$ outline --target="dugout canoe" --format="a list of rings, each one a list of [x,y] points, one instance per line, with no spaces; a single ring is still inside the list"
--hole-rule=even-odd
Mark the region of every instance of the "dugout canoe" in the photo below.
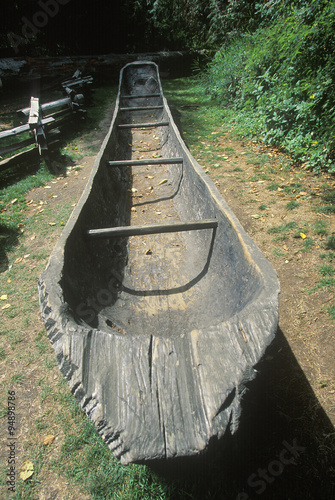
[[[69,382],[72,392],[114,454],[123,464],[197,455],[204,451],[212,438],[220,438],[237,430],[241,412],[241,401],[247,385],[256,375],[256,365],[273,339],[277,328],[279,283],[275,271],[241,225],[215,186],[188,151],[175,124],[162,90],[157,64],[139,60],[121,69],[118,95],[111,126],[98,155],[88,183],[61,236],[39,281],[41,313],[62,374]]]

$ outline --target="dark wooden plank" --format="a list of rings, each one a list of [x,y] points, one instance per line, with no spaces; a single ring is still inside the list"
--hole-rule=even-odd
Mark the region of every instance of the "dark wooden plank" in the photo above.
[[[150,165],[171,164],[181,164],[183,163],[183,159],[182,157],[170,158],[165,158],[160,158],[151,159],[131,160],[109,161],[107,163],[108,166],[137,166]]]
[[[207,219],[209,220],[184,222],[176,222],[165,224],[153,224],[134,226],[125,226],[97,229],[92,229],[87,231],[87,235],[91,238],[105,238],[125,236],[133,236],[151,234],[197,230],[217,227],[218,223],[216,219]]]
[[[0,161],[0,172],[5,170],[15,164],[19,163],[19,161],[26,161],[32,156],[36,155],[38,151],[38,149],[35,145],[34,147],[30,149],[23,152],[18,153],[18,154],[4,160]]]
[[[59,107],[68,106],[71,104],[71,99],[68,97],[61,99],[47,103],[41,105],[41,110],[45,113],[51,110]],[[28,116],[30,111],[30,107],[28,107],[17,111],[18,115]]]
[[[30,129],[29,124],[26,124],[9,130],[7,130],[0,132],[0,139],[1,139],[17,135],[18,134],[29,131]],[[49,117],[42,120],[42,125],[46,125],[51,123],[55,120],[53,119],[55,118]]]
[[[159,122],[151,122],[145,123],[125,124],[119,124],[118,127],[121,128],[125,129],[130,128],[145,128],[163,126],[169,126],[169,122],[167,121],[163,121]]]
[[[62,84],[61,84],[63,88],[69,87],[69,88],[77,86],[89,85],[93,83],[93,77],[91,76],[86,76],[88,77],[83,77],[79,79],[75,79],[62,82]]]
[[[35,142],[33,137],[31,137],[25,140],[8,146],[1,149],[0,150],[0,156],[16,151],[32,144]]]
[[[121,106],[120,111],[132,111],[149,110],[162,109],[164,108],[163,105],[159,105],[161,106],[150,106],[126,107],[122,107]]]

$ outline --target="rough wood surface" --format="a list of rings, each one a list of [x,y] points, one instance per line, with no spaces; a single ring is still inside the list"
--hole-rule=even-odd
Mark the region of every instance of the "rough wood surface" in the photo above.
[[[112,451],[124,464],[196,455],[205,450],[211,440],[237,431],[242,399],[248,385],[257,375],[255,367],[274,337],[277,328],[279,284],[275,271],[243,229],[216,188],[187,150],[174,123],[161,89],[156,65],[143,62],[126,66],[122,72],[119,95],[160,93],[153,105],[165,105],[163,110],[143,111],[137,121],[149,120],[169,121],[169,126],[159,129],[120,129],[117,125],[127,122],[127,114],[118,112],[122,98],[118,97],[112,125],[99,154],[89,182],[62,235],[39,282],[39,291],[42,316],[61,371],[70,384],[71,390]],[[173,221],[216,219],[218,228],[137,237],[90,240],[86,235],[87,228],[149,224],[168,218]],[[131,171],[122,167],[108,168],[107,161],[139,160],[142,155],[149,162]],[[156,154],[164,158],[184,158],[180,165],[152,165],[149,160]],[[132,99],[133,105],[138,106],[137,99]]]
[[[30,129],[29,123],[24,125],[20,126],[0,132],[0,139],[1,139],[14,136],[24,132],[28,132]],[[50,117],[46,118],[41,120],[43,125],[48,125],[54,122],[54,118]]]

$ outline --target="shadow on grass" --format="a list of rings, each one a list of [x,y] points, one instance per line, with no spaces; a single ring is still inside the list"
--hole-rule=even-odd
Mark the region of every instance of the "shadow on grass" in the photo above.
[[[0,224],[0,273],[5,272],[8,268],[9,264],[7,254],[8,249],[14,246],[18,243],[19,229],[16,230],[9,228],[2,224]]]
[[[180,498],[234,500],[251,500],[257,498],[276,500],[292,499],[297,500],[319,499],[335,499],[335,450],[334,427],[320,405],[280,328],[275,340],[268,349],[263,361],[258,365],[259,374],[257,379],[249,384],[249,390],[244,399],[240,427],[234,436],[225,437],[219,442],[212,442],[206,455],[193,459],[182,459],[171,462],[146,464],[155,472],[176,486],[176,494],[171,498]]]

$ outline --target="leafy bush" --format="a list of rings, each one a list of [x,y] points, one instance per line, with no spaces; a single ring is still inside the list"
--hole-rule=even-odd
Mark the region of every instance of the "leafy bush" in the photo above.
[[[237,112],[236,120],[239,131],[246,136],[256,135],[269,144],[282,146],[291,154],[293,158],[317,172],[324,168],[331,172],[335,172],[335,89],[333,83],[335,68],[335,0],[291,1],[281,1],[273,0],[261,5],[256,3],[256,13],[261,21],[261,27],[252,34],[243,36],[218,52],[209,66],[204,85],[207,93],[220,100],[225,105],[233,105]]]

